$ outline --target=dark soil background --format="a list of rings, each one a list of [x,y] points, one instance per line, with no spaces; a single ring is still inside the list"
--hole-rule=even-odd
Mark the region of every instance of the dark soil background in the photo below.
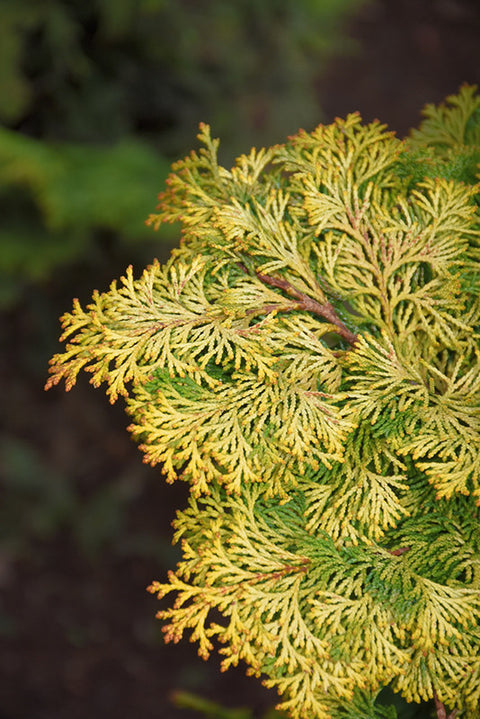
[[[177,550],[170,545],[171,523],[176,507],[185,505],[186,488],[164,484],[159,470],[147,468],[124,429],[128,423],[120,405],[111,407],[103,394],[93,389],[83,377],[69,395],[59,388],[43,393],[48,358],[57,350],[58,315],[70,307],[72,294],[86,301],[94,287],[102,289],[131,262],[124,252],[106,245],[98,256],[96,276],[81,262],[41,286],[30,286],[20,304],[2,316],[2,420],[10,441],[1,443],[3,467],[26,485],[20,499],[6,502],[0,512],[3,525],[15,528],[0,555],[0,719],[192,719],[197,713],[174,706],[170,698],[174,690],[187,690],[232,707],[249,705],[257,718],[275,703],[275,695],[263,689],[258,681],[246,678],[243,667],[221,674],[215,656],[207,664],[198,658],[193,644],[165,645],[154,615],[158,601],[144,590],[153,579],[162,579],[177,560]],[[358,109],[367,121],[379,117],[402,135],[419,122],[421,106],[455,92],[461,83],[480,83],[480,3],[476,0],[380,0],[364,8],[350,25],[349,35],[357,40],[357,51],[345,59],[340,52],[317,82],[316,92],[327,121]],[[8,494],[9,483],[6,479],[1,493]]]

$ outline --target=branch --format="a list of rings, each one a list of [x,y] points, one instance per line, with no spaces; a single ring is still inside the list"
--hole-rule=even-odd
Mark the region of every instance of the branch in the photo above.
[[[447,716],[445,705],[440,701],[434,692],[434,699],[437,716],[437,719],[454,719],[458,710],[454,710],[449,714]]]
[[[256,274],[259,279],[266,284],[281,289],[298,301],[299,308],[321,316],[332,324],[336,326],[339,335],[351,345],[355,345],[358,338],[356,334],[352,333],[340,319],[336,313],[334,307],[328,302],[321,304],[295,288],[287,281],[280,278],[276,278],[257,272]]]

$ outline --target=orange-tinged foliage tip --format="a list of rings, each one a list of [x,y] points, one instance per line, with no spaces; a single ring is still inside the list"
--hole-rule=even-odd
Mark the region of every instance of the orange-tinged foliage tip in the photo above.
[[[58,384],[60,380],[60,376],[50,376],[47,380],[44,386],[44,390],[47,391]],[[68,391],[67,387],[65,391]]]

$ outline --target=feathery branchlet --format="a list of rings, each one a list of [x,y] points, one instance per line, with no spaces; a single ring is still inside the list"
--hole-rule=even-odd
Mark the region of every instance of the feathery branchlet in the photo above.
[[[478,212],[480,147],[480,96],[468,86],[440,107],[427,106],[423,124],[402,142],[378,122],[365,125],[358,114],[292,137],[286,144],[241,156],[230,171],[217,164],[218,143],[202,125],[199,137],[204,147],[175,165],[151,225],[180,220],[184,229],[181,244],[164,267],[155,262],[136,280],[131,270],[84,309],[77,301],[62,320],[66,350],[53,358],[49,386],[64,379],[69,389],[84,368],[95,386],[104,383],[112,403],[122,394],[132,419],[131,430],[150,464],[160,464],[168,482],[181,478],[191,485],[190,505],[177,515],[175,540],[182,543],[183,559],[166,580],[152,583],[151,591],[175,599],[159,612],[167,640],[178,641],[188,629],[204,658],[219,644],[224,669],[240,661],[281,694],[280,706],[295,719],[370,719],[386,715],[374,698],[387,685],[411,702],[431,700],[460,717],[476,717],[480,700],[480,368],[479,346],[480,224]],[[214,608],[224,619],[211,619]]]

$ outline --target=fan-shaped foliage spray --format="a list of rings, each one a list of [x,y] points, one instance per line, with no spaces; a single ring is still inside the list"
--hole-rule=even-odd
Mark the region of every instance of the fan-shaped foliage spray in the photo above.
[[[151,464],[160,464],[168,482],[180,477],[191,485],[190,505],[177,515],[175,540],[182,543],[183,559],[166,580],[152,583],[151,592],[176,597],[160,614],[167,640],[178,641],[188,629],[205,659],[219,641],[224,669],[240,661],[282,695],[280,706],[296,719],[384,717],[386,709],[375,705],[376,694],[387,685],[411,703],[435,699],[438,716],[477,717],[480,697],[480,361],[479,353],[480,283],[479,222],[480,98],[472,87],[465,87],[439,107],[427,106],[423,124],[402,142],[378,122],[365,125],[358,114],[295,136],[282,145],[242,155],[230,171],[217,163],[217,145],[204,125],[199,132],[203,148],[175,165],[150,224],[181,220],[183,240],[164,267],[155,262],[136,280],[131,271],[83,310],[78,301],[62,320],[66,350],[52,359],[50,386],[64,378],[69,389],[83,367],[95,386],[105,382],[111,402],[123,395],[132,418],[131,431]],[[223,621],[209,619],[213,607],[220,611]]]

